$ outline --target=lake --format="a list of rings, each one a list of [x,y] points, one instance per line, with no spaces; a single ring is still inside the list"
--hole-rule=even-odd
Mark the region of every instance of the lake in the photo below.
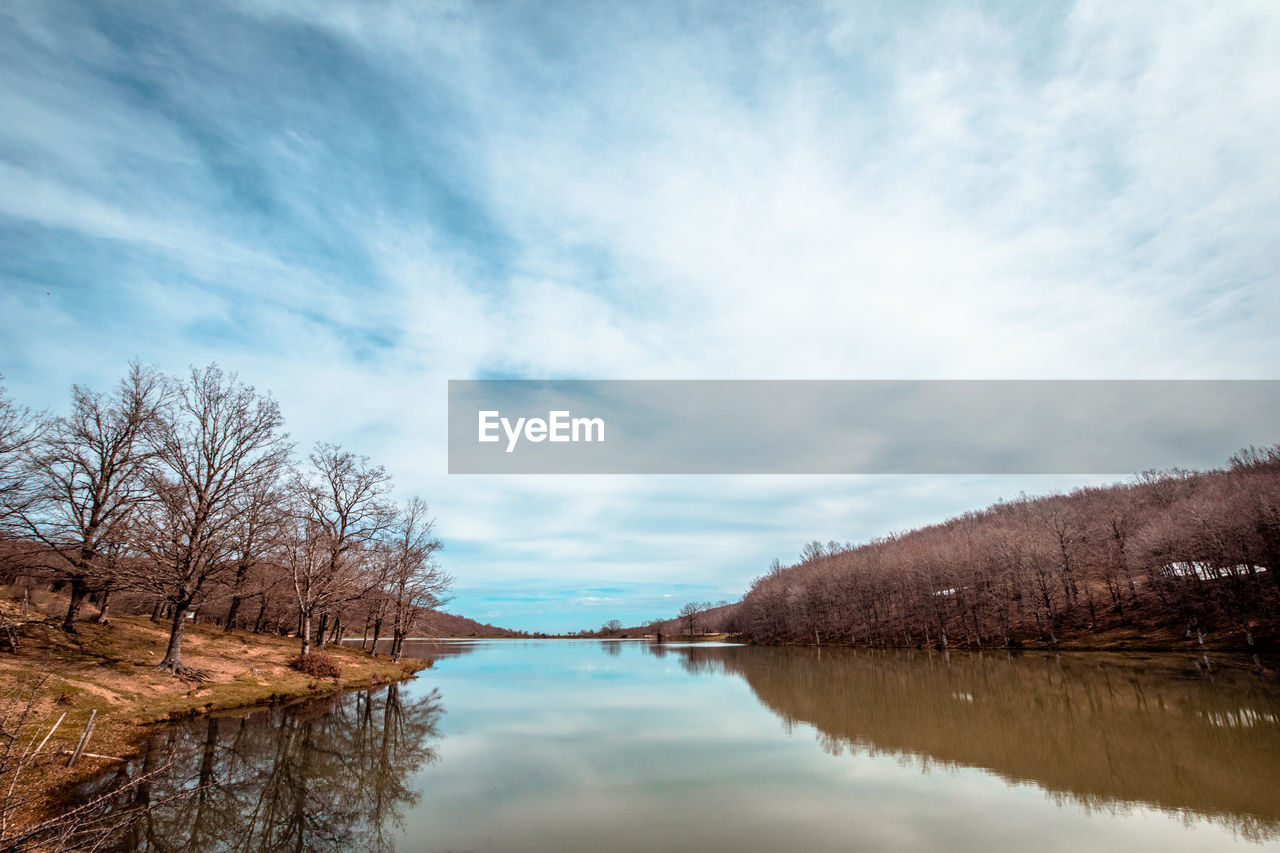
[[[106,850],[692,851],[955,850],[1280,850],[1280,685],[1249,661],[1169,655],[952,653],[606,641],[461,640],[407,643],[406,653],[436,660],[417,680],[320,702],[189,721],[156,729],[141,757],[80,791],[84,796],[151,774],[114,798],[111,817],[139,816]]]

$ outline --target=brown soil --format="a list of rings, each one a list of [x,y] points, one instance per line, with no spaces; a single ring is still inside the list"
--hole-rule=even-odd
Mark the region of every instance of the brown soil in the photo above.
[[[181,653],[185,665],[202,671],[208,678],[200,682],[178,678],[155,668],[164,655],[169,635],[168,624],[154,624],[145,616],[119,616],[102,625],[87,621],[77,623],[78,634],[70,635],[60,631],[59,602],[64,609],[66,600],[52,597],[27,607],[0,599],[0,613],[16,625],[19,650],[0,652],[0,697],[27,695],[29,686],[44,678],[37,694],[35,720],[55,720],[65,711],[65,718],[41,753],[50,757],[74,748],[92,712],[96,710],[95,727],[85,751],[102,757],[82,757],[73,769],[65,769],[63,760],[46,760],[19,780],[20,789],[41,794],[18,817],[33,821],[56,811],[59,793],[72,783],[96,775],[135,751],[147,724],[220,710],[291,701],[401,680],[432,663],[408,658],[398,663],[354,649],[330,646],[325,649],[342,668],[339,678],[316,678],[291,669],[287,664],[299,655],[299,639],[234,630],[227,633],[215,625],[187,624]]]

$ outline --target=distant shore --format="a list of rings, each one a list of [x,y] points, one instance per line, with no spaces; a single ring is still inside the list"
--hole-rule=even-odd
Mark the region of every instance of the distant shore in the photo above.
[[[937,643],[906,646],[879,645],[833,640],[816,643],[812,641],[792,640],[781,642],[760,642],[740,634],[726,633],[711,633],[703,635],[664,635],[660,642],[673,644],[682,643],[720,642],[745,645],[782,646],[801,648],[840,648],[943,651],[1054,652],[1169,653],[1243,655],[1258,654],[1270,659],[1275,657],[1280,648],[1271,643],[1248,647],[1233,637],[1206,639],[1202,644],[1194,637],[1188,640],[1171,637],[1166,633],[1145,634],[1134,628],[1121,628],[1109,632],[1064,639],[1055,644],[1038,639],[1014,640],[1009,644],[989,643],[978,645],[965,642],[954,642],[945,647]],[[653,634],[645,636],[631,635],[632,639],[656,640]]]

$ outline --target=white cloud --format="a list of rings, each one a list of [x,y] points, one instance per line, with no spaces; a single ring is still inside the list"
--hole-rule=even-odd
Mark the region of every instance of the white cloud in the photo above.
[[[1280,360],[1280,301],[1272,224],[1280,215],[1279,11],[1273,3],[1123,5],[1087,2],[1040,11],[906,7],[872,16],[863,6],[701,7],[681,25],[607,4],[574,13],[536,6],[531,29],[503,6],[273,2],[205,6],[198,17],[142,8],[151,41],[135,47],[95,23],[33,3],[14,5],[0,51],[0,105],[12,119],[0,133],[1,367],[14,393],[35,405],[62,405],[69,382],[110,383],[132,356],[175,369],[216,359],[280,398],[301,445],[336,438],[390,466],[403,493],[423,493],[438,512],[450,568],[468,588],[551,582],[567,608],[587,587],[635,585],[637,597],[724,598],[807,539],[862,539],[1053,481],[735,478],[445,478],[445,380],[482,375],[615,378],[1269,377]],[[540,627],[530,608],[502,606],[515,625]]]

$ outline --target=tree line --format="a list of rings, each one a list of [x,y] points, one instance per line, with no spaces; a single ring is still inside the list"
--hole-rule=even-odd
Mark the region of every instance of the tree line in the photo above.
[[[1025,495],[938,524],[878,538],[864,544],[810,541],[792,565],[775,560],[737,604],[689,602],[674,619],[653,621],[637,631],[662,634],[733,633],[753,642],[827,644],[881,647],[1017,647],[1029,642],[1053,646],[1102,634],[1161,645],[1178,639],[1251,649],[1280,639],[1280,445],[1242,450],[1223,469],[1201,472],[1178,469],[1143,472],[1130,482],[1032,498]]]
[[[452,580],[436,560],[441,547],[425,502],[416,496],[398,505],[391,499],[391,476],[385,468],[334,443],[318,442],[304,460],[297,460],[278,403],[214,364],[176,378],[135,362],[116,386],[105,393],[75,384],[69,414],[56,416],[19,407],[0,387],[0,533],[3,537],[2,581],[44,581],[69,597],[60,628],[74,634],[86,599],[98,603],[97,621],[106,621],[109,607],[120,606],[170,623],[170,639],[160,670],[200,677],[181,661],[183,626],[198,614],[231,628],[298,634],[303,657],[362,623],[366,636],[390,632],[392,656],[399,658],[403,641],[429,612],[445,603]]]
[[[835,643],[871,646],[1016,646],[1031,640],[1053,645],[1120,628],[1135,636],[1193,639],[1202,645],[1209,636],[1226,644],[1254,648],[1262,638],[1274,643],[1280,616],[1280,447],[1241,450],[1223,470],[1145,472],[1128,483],[1033,498],[1024,495],[941,523],[857,545],[810,542],[793,566],[775,560],[767,573],[757,578],[730,616],[731,627],[755,642]]]
[[[631,632],[665,639],[686,636],[714,634],[739,634],[737,619],[740,603],[731,603],[725,600],[714,601],[691,601],[681,606],[675,618],[652,620],[639,627],[627,629]]]

